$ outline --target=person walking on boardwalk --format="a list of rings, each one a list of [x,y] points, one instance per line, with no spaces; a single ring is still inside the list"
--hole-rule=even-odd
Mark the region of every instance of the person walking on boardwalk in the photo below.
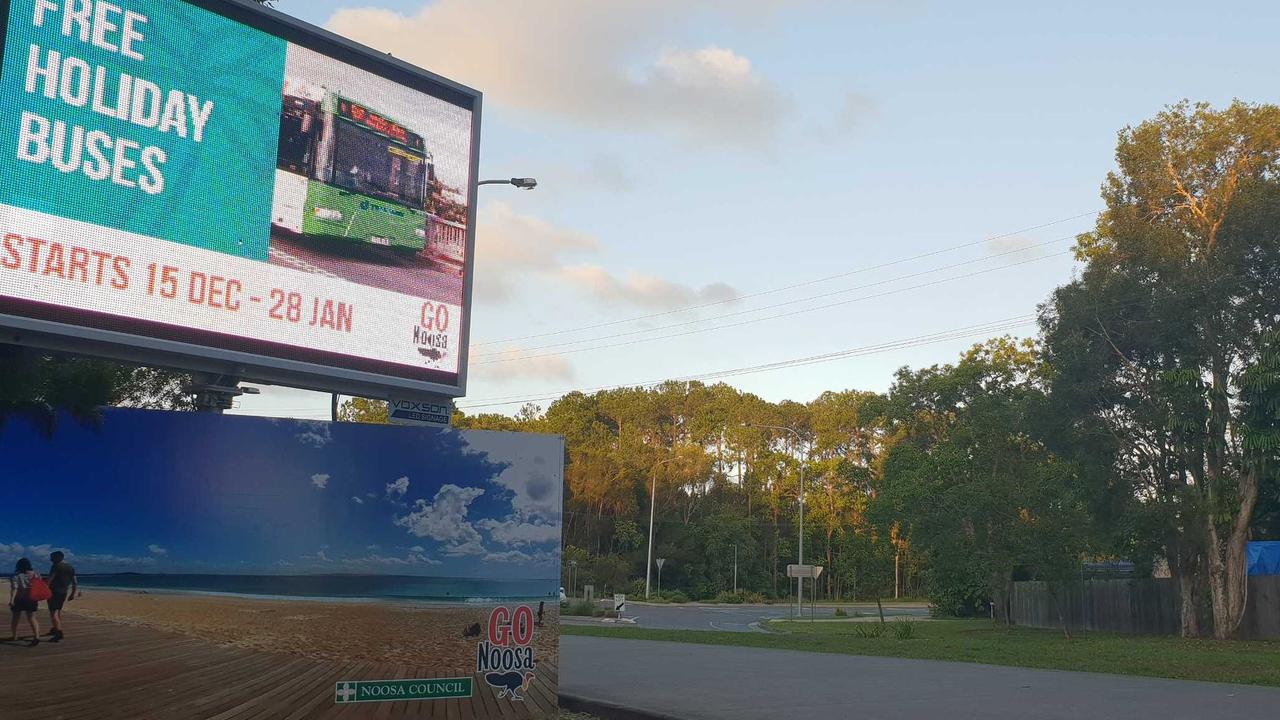
[[[63,630],[62,609],[65,603],[75,598],[78,590],[75,568],[65,561],[65,554],[59,550],[50,554],[51,568],[47,577],[47,581],[51,591],[51,596],[47,604],[52,627],[48,634],[52,636],[51,642],[60,642],[64,636]]]
[[[17,630],[20,618],[24,612],[32,632],[31,647],[40,643],[38,621],[36,617],[39,602],[32,598],[31,588],[40,577],[33,569],[32,563],[26,558],[21,558],[16,562],[14,575],[10,577],[9,607],[12,613],[10,642],[17,640]]]

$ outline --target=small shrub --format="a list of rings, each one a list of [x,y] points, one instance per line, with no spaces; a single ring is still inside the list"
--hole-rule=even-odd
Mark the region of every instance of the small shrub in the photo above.
[[[646,600],[642,600],[645,602],[655,604],[667,604],[669,600],[661,595],[655,594]],[[641,599],[643,599],[643,595],[640,595]]]
[[[906,618],[899,618],[892,623],[893,633],[896,639],[901,640],[908,640],[915,637],[915,622]]]
[[[848,617],[848,613],[841,607],[837,607],[834,612],[834,616],[840,618],[844,618]]]
[[[583,600],[572,603],[563,603],[561,606],[562,610],[560,614],[568,616],[576,616],[591,617],[595,616],[596,608],[594,604],[587,601]]]
[[[690,602],[690,598],[682,591],[677,590],[675,591],[664,591],[663,596],[671,603],[682,604]]]
[[[882,637],[886,630],[885,624],[877,622],[871,623],[858,623],[854,625],[854,635],[859,638],[864,639],[873,639]]]
[[[768,602],[764,595],[760,593],[752,591],[740,591],[736,592],[722,591],[716,595],[714,599],[706,602],[712,602],[730,604],[764,604]]]

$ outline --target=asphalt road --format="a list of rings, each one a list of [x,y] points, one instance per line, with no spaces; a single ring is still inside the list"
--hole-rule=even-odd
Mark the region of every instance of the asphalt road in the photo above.
[[[561,641],[560,692],[564,694],[688,720],[835,720],[905,720],[945,718],[952,720],[1219,720],[1275,718],[1280,704],[1280,689],[920,660],[865,657],[733,647],[566,636]]]
[[[744,632],[759,630],[759,625],[774,619],[786,619],[792,616],[790,608],[786,605],[648,605],[629,602],[624,617],[636,619],[636,626],[655,629],[700,630],[714,630]],[[923,617],[928,615],[927,608],[916,606],[893,606],[885,605],[886,617],[905,615]],[[817,606],[813,612],[815,618],[834,618],[835,607],[830,606]],[[561,620],[569,624],[599,624],[599,621],[567,616]],[[857,611],[869,617],[876,613],[875,607],[857,607]],[[805,609],[805,617],[809,617],[809,608]],[[853,607],[845,607],[846,611],[852,612]]]
[[[450,304],[462,304],[462,278],[453,272],[436,268],[425,255],[398,255],[389,250],[334,241],[325,241],[273,231],[270,242],[269,259],[271,264],[342,279],[368,286]]]

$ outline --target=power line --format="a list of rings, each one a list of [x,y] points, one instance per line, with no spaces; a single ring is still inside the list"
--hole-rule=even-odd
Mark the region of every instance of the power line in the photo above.
[[[1075,239],[1073,235],[1054,239],[1036,244],[983,257],[971,259],[875,282],[774,304],[719,315],[660,326],[583,339],[526,348],[518,348],[481,354],[471,359],[479,364],[524,359],[531,356],[492,359],[498,356],[564,347],[643,334],[657,333],[666,330],[720,320],[808,302],[884,285],[988,261],[993,259],[1026,252]],[[819,306],[803,312],[814,311],[834,307],[838,304]],[[751,321],[767,320],[772,318],[766,317]],[[706,332],[720,328],[705,328]],[[1032,258],[1029,262],[1044,258]],[[735,324],[720,327],[735,327]]]
[[[479,400],[457,407],[464,409],[501,406],[551,400],[573,392],[587,393],[625,387],[652,387],[667,382],[686,382],[724,378],[794,367],[829,362],[850,357],[876,354],[896,350],[1014,329],[1035,323],[1036,317],[1033,313],[889,342],[758,365],[733,368],[694,375],[636,383],[615,384],[588,388],[571,389],[538,396],[509,396]]]
[[[481,342],[472,344],[472,348],[561,335],[655,318],[732,303],[800,288],[919,260],[955,251],[1084,218],[1098,215],[1101,211],[1095,210],[1065,218],[931,251],[878,264],[788,285],[717,301],[685,306],[669,310],[571,328]]]
[[[582,352],[622,347],[688,336],[701,333],[753,324],[765,321],[785,318],[863,301],[900,294],[911,291],[978,276],[1068,254],[1074,251],[1068,250],[1062,252],[987,269],[972,272],[928,282],[809,308],[707,328],[701,328],[678,333],[636,339],[628,341],[555,352],[484,361],[471,363],[473,365],[486,365],[560,356]]]

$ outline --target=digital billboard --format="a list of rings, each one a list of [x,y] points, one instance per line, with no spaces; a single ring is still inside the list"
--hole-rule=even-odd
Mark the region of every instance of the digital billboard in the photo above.
[[[563,440],[545,435],[270,420],[192,413],[108,410],[92,425],[61,415],[54,426],[13,415],[0,426],[0,492],[17,508],[0,526],[0,568],[7,579],[29,564],[52,590],[45,600],[15,599],[17,630],[0,636],[0,716],[45,720],[74,717],[185,720],[200,718],[557,718]]]
[[[386,388],[456,396],[464,389],[479,94],[276,13],[236,0],[0,0],[4,32],[0,82],[0,326],[44,338],[92,342],[153,363],[230,372],[243,377],[367,395]]]

